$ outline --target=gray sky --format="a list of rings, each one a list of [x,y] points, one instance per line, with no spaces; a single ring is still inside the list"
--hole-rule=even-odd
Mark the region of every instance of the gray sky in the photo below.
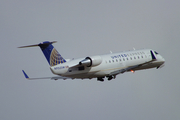
[[[0,0],[0,38],[1,42],[0,47],[1,54],[0,71],[0,120],[7,120],[63,120],[116,120],[120,119],[125,120],[180,120],[180,92],[179,62],[180,28],[180,0],[123,0],[95,0],[87,1],[79,0],[75,1],[63,0],[33,0],[29,1],[19,0]],[[111,81],[99,82],[95,79],[89,80],[57,80],[59,81],[45,80],[29,81],[24,78],[21,70],[24,69],[30,77],[37,77],[54,76],[51,72],[48,64],[45,58],[39,48],[18,49],[17,47],[23,45],[36,44],[47,40],[51,41],[55,40],[59,41],[54,46],[64,58],[72,58],[85,57],[93,55],[110,53],[109,51],[117,52],[127,50],[146,48],[150,48],[155,50],[161,54],[166,60],[166,66],[160,70],[153,69],[141,71],[136,71],[134,74],[130,73],[120,74],[116,79]]]

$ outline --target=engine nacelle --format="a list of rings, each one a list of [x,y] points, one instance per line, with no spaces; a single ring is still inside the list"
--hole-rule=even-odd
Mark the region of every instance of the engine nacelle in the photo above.
[[[91,57],[87,57],[83,60],[79,62],[79,65],[83,65],[89,67],[93,67],[98,65],[102,63],[102,58],[99,56],[93,56]]]

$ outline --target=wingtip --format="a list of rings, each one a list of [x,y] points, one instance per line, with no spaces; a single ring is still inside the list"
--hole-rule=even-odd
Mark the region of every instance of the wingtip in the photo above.
[[[26,74],[24,70],[22,70],[23,73],[26,79],[29,79],[28,75]]]

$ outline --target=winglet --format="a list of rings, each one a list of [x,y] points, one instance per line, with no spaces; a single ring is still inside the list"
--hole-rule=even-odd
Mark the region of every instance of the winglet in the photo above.
[[[156,58],[153,53],[151,49],[150,53],[151,51],[152,60],[156,60]]]
[[[23,73],[26,79],[29,79],[28,75],[26,74],[24,70],[22,70]]]

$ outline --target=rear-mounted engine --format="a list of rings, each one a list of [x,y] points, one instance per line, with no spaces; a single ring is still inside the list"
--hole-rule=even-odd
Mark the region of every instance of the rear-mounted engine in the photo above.
[[[99,56],[94,56],[90,57],[87,57],[83,60],[79,62],[79,65],[83,65],[89,67],[93,67],[101,64],[102,62],[102,58]]]

